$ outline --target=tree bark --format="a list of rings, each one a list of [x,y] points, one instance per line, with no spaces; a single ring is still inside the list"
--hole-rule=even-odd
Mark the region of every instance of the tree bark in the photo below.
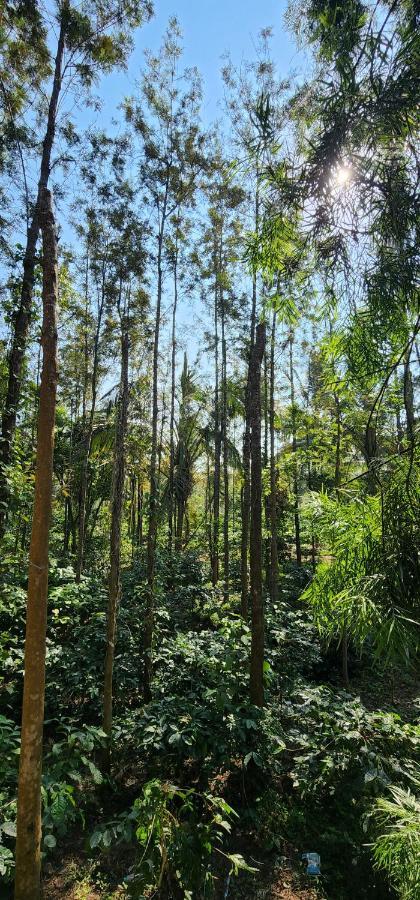
[[[225,312],[223,302],[223,298],[221,298],[221,323],[222,355],[222,412],[221,433],[223,448],[223,490],[224,502],[223,525],[223,550],[224,566],[223,570],[224,584],[224,599],[227,603],[229,596],[229,491],[228,439],[227,383],[227,353],[225,329]]]
[[[403,391],[404,401],[404,405],[406,416],[406,433],[408,441],[413,443],[416,423],[414,399],[413,380],[410,365],[410,360],[411,350],[406,353],[404,361]]]
[[[212,564],[212,583],[215,587],[219,580],[219,533],[220,511],[220,480],[221,458],[221,439],[220,420],[219,397],[219,347],[218,324],[218,287],[216,282],[215,286],[214,307],[215,349],[215,379],[214,402],[214,445],[215,449],[213,483],[213,532],[212,549],[213,553]]]
[[[182,552],[183,546],[184,519],[185,517],[185,502],[181,497],[177,504],[177,512],[176,525],[175,548],[178,553]]]
[[[104,677],[103,716],[103,729],[107,737],[105,768],[109,773],[111,758],[112,711],[113,703],[113,674],[117,621],[117,613],[120,596],[121,522],[122,518],[125,464],[125,441],[127,426],[129,389],[128,384],[129,349],[129,333],[127,320],[125,316],[122,324],[121,345],[121,368],[120,391],[116,421],[112,487],[110,545],[110,564],[109,587],[107,619],[107,636]]]
[[[136,535],[136,539],[137,547],[141,546],[143,542],[143,489],[142,485],[140,481],[140,474],[138,478],[137,491],[137,518]]]
[[[12,459],[12,447],[16,427],[17,413],[21,389],[22,367],[27,343],[32,311],[32,297],[35,274],[36,249],[41,221],[41,206],[44,202],[44,191],[47,187],[51,166],[51,156],[55,135],[58,100],[61,91],[63,58],[65,43],[66,21],[65,10],[68,6],[65,1],[61,16],[61,22],[56,54],[54,76],[48,111],[47,125],[43,143],[37,197],[32,219],[28,229],[23,265],[23,275],[19,305],[14,317],[12,343],[8,361],[8,380],[2,417],[0,447],[0,541],[6,529],[8,496],[7,469]]]
[[[100,298],[98,302],[96,327],[94,341],[91,386],[92,396],[82,462],[80,486],[79,511],[78,546],[76,569],[76,582],[80,583],[84,562],[86,522],[86,511],[89,461],[92,441],[96,406],[98,374],[99,348],[100,335],[105,302],[105,264],[103,261],[102,270],[102,282]]]
[[[291,408],[292,424],[292,442],[293,464],[293,478],[294,510],[295,539],[296,561],[300,566],[302,562],[302,557],[300,533],[299,489],[298,469],[297,458],[297,439],[294,376],[293,351],[293,343],[294,337],[292,331],[289,338],[289,367],[290,389]]]
[[[270,393],[269,408],[270,444],[270,587],[271,599],[274,604],[278,599],[278,556],[277,533],[277,476],[275,450],[275,410],[274,405],[275,383],[275,348],[276,326],[276,313],[274,310],[272,322],[270,354]]]
[[[375,463],[377,456],[377,439],[375,427],[368,423],[364,434],[363,447],[363,454],[365,458],[368,470],[368,474],[366,478],[366,490],[368,495],[373,496],[377,493],[378,487],[378,482],[375,470]]]
[[[143,651],[144,649],[144,699],[148,702],[151,697],[152,659],[152,651],[154,624],[154,590],[156,549],[158,514],[158,481],[157,477],[158,445],[158,375],[159,345],[163,280],[162,259],[169,187],[169,173],[167,178],[158,238],[157,273],[157,299],[154,335],[152,376],[152,424],[150,470],[149,516],[147,543],[147,592]]]
[[[269,433],[270,429],[269,420],[269,361],[267,351],[265,349],[263,360],[263,414],[264,428],[263,451],[263,458],[262,462],[263,470],[266,471],[269,465]],[[271,521],[270,498],[268,494],[264,494],[263,499],[264,517],[266,537],[264,543],[263,553],[264,558],[265,585],[268,593],[271,595]]]
[[[335,393],[334,396],[336,427],[335,465],[335,470],[334,479],[337,502],[341,501],[341,436],[342,432],[341,409],[339,396]],[[350,684],[348,666],[348,631],[347,624],[344,624],[341,639],[341,661],[343,682],[346,689]]]
[[[250,433],[249,400],[249,381],[250,367],[249,363],[255,340],[256,307],[257,303],[257,286],[256,273],[254,273],[252,284],[252,294],[250,340],[250,347],[248,359],[248,373],[245,394],[245,425],[244,429],[242,463],[243,477],[243,485],[241,497],[241,517],[242,521],[241,540],[241,613],[244,619],[248,619],[249,581],[248,574],[248,555],[249,543],[251,491],[250,484],[250,456],[251,452]],[[258,221],[258,202],[256,202],[256,224]]]
[[[54,432],[57,383],[57,329],[56,312],[58,281],[56,235],[51,193],[44,188],[40,193],[39,218],[43,240],[43,315],[42,334],[43,364],[40,391],[34,503],[29,560],[25,654],[25,670],[23,700],[20,763],[19,772],[16,856],[15,900],[40,900],[41,789],[43,725],[44,713],[49,535],[52,501]]]
[[[157,463],[157,474],[156,478],[157,482],[157,493],[159,497],[161,490],[162,458],[163,448],[163,438],[164,430],[166,422],[166,400],[165,393],[163,393],[162,398],[162,410],[160,424],[160,431],[158,444]]]
[[[176,245],[175,252],[173,273],[174,283],[174,301],[172,313],[171,365],[171,391],[170,414],[170,425],[169,430],[170,434],[169,469],[169,496],[168,525],[168,542],[169,550],[172,551],[173,547],[174,521],[174,472],[175,450],[174,430],[175,424],[176,373],[176,320],[178,297],[178,280],[177,275],[178,249]]]
[[[262,468],[261,445],[261,365],[264,353],[266,336],[265,323],[259,323],[256,329],[256,337],[250,360],[249,393],[251,439],[251,511],[250,534],[250,589],[252,609],[252,626],[250,672],[250,699],[253,704],[263,707],[264,701],[263,672],[264,654],[264,613],[262,593]]]

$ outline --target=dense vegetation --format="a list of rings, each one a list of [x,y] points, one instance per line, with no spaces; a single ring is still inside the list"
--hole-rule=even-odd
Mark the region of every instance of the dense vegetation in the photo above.
[[[238,68],[224,61],[225,108],[221,124],[205,129],[201,113],[202,88],[199,70],[183,67],[181,26],[172,18],[158,50],[148,52],[133,96],[120,98],[119,120],[101,128],[85,125],[99,79],[126,65],[138,29],[154,14],[148,0],[6,1],[0,13],[1,428],[0,455],[0,896],[29,900],[44,898],[362,898],[420,899],[418,664],[420,592],[418,194],[418,67],[420,14],[415,0],[317,0],[289,6],[285,21],[306,56],[306,78],[280,79],[270,48],[270,29],[261,32],[254,59]],[[312,872],[305,853],[321,855]]]

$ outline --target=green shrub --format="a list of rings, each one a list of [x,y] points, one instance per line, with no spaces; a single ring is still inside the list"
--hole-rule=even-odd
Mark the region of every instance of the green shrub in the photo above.
[[[380,831],[373,845],[374,866],[386,872],[392,885],[402,900],[417,900],[420,896],[420,800],[410,791],[394,785],[389,788],[390,798],[382,797],[377,799],[373,813],[376,825]],[[415,778],[416,787],[420,787],[420,778]]]

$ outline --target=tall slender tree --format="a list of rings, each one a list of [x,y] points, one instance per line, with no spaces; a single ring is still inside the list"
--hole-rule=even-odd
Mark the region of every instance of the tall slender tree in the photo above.
[[[39,196],[40,208],[39,212],[43,238],[43,312],[42,335],[43,359],[39,402],[37,452],[35,480],[35,493],[29,563],[25,656],[25,668],[19,776],[16,855],[15,900],[40,900],[41,841],[41,786],[45,677],[49,541],[53,478],[53,458],[57,380],[57,329],[56,312],[58,288],[58,277],[56,233],[51,194],[44,187]]]
[[[277,517],[277,475],[275,441],[275,361],[276,339],[276,310],[274,309],[272,315],[272,321],[270,347],[270,388],[269,411],[270,445],[270,495],[269,499],[270,509],[270,591],[272,602],[276,603],[278,599],[278,539],[277,530],[278,526]]]
[[[261,367],[264,354],[266,337],[266,327],[264,321],[256,326],[256,337],[250,359],[249,391],[251,442],[251,478],[250,573],[251,608],[251,647],[250,670],[250,701],[259,706],[264,705],[264,687],[263,678],[264,656],[264,617],[262,571],[262,464],[261,441]]]
[[[111,504],[110,555],[109,591],[108,596],[107,625],[103,705],[103,729],[107,738],[105,765],[107,771],[110,771],[111,759],[112,711],[113,705],[113,674],[117,625],[117,613],[120,596],[121,542],[121,530],[123,506],[125,467],[126,452],[125,448],[128,414],[129,386],[128,376],[129,372],[130,286],[125,286],[127,296],[123,297],[123,286],[120,280],[117,305],[121,332],[121,370],[119,394],[116,417]]]

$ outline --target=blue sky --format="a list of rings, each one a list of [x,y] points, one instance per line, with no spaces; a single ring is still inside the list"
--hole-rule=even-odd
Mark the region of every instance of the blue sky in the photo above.
[[[255,58],[255,46],[258,34],[263,27],[273,27],[272,54],[280,76],[285,76],[293,72],[300,76],[305,69],[305,58],[298,50],[293,36],[285,29],[284,16],[288,0],[210,0],[155,0],[155,14],[152,20],[137,32],[135,43],[135,49],[130,59],[127,72],[115,72],[102,80],[98,92],[103,101],[102,113],[97,117],[103,121],[104,115],[111,117],[123,97],[133,92],[143,61],[143,52],[147,47],[155,51],[158,47],[170,16],[176,15],[180,23],[184,37],[184,66],[196,65],[202,74],[204,83],[203,118],[206,124],[222,116],[220,102],[223,96],[223,88],[220,73],[223,55],[229,52],[235,64]]]

